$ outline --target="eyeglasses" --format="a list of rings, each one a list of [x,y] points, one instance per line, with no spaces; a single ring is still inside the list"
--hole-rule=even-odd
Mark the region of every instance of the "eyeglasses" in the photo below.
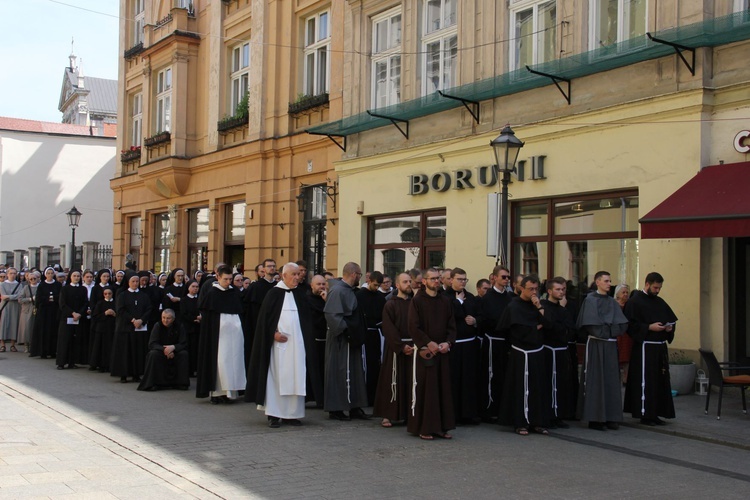
[[[499,278],[502,279],[510,279],[510,276],[508,275],[500,275]]]
[[[464,282],[468,281],[468,278],[453,278],[456,279],[458,281]]]
[[[428,278],[424,278],[425,280],[432,281],[439,281],[440,279],[440,277],[430,277]]]
[[[524,290],[531,291],[538,291],[539,289],[539,287],[525,287]]]

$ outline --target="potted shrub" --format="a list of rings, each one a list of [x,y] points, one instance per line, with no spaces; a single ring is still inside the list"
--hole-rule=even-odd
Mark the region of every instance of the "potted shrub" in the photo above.
[[[696,368],[695,363],[681,350],[671,352],[669,356],[669,369],[671,385],[672,389],[677,391],[677,393],[683,395],[693,393],[694,387]]]

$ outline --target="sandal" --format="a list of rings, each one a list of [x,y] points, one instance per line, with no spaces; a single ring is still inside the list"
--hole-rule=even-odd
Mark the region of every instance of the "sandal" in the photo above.
[[[6,352],[6,346],[2,345],[4,346],[0,346],[0,352]]]
[[[420,439],[425,440],[432,440],[434,439],[432,435],[428,434],[421,434],[419,435]]]
[[[386,418],[385,417],[381,423],[381,426],[385,428],[389,428],[392,427],[392,424],[389,419]]]
[[[10,352],[18,352],[16,346],[15,347],[14,345],[10,347]]]
[[[452,435],[446,432],[446,433],[439,434],[441,433],[436,434],[437,437],[448,440],[452,439]]]
[[[549,435],[549,433],[547,429],[542,427],[534,427],[533,430],[535,432],[544,435]]]
[[[517,428],[515,429],[515,433],[522,436],[526,436],[529,434],[528,429],[524,428],[520,427],[522,428]]]

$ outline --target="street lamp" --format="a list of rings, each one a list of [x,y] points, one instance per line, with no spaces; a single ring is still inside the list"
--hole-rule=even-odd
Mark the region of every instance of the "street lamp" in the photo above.
[[[517,138],[509,125],[506,125],[499,136],[490,142],[495,155],[497,171],[503,175],[500,180],[502,185],[501,194],[501,254],[499,259],[502,265],[507,266],[509,226],[508,199],[508,185],[510,181],[510,174],[515,171],[515,165],[520,149],[524,146],[524,142]]]
[[[72,240],[71,249],[71,272],[75,267],[76,254],[75,241],[75,230],[78,226],[82,214],[74,205],[73,208],[66,213],[72,233],[71,240]]]

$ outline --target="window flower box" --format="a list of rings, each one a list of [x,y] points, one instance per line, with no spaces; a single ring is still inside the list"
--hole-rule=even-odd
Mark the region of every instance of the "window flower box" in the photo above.
[[[125,150],[121,151],[121,163],[127,163],[132,162],[141,159],[141,146],[131,146],[130,150]]]
[[[225,132],[229,131],[233,129],[244,127],[248,124],[248,116],[246,115],[244,116],[234,116],[225,118],[221,120],[217,123],[217,132]]]
[[[319,95],[311,96],[305,95],[298,98],[296,102],[289,104],[288,114],[292,115],[298,114],[329,104],[329,93],[324,93]]]
[[[144,47],[143,42],[139,42],[139,43],[128,49],[124,51],[124,58],[126,59],[130,59],[134,57],[144,51]]]
[[[144,145],[147,147],[154,147],[161,144],[169,142],[171,140],[171,136],[170,132],[166,131],[164,132],[160,132],[148,138],[144,139]]]

